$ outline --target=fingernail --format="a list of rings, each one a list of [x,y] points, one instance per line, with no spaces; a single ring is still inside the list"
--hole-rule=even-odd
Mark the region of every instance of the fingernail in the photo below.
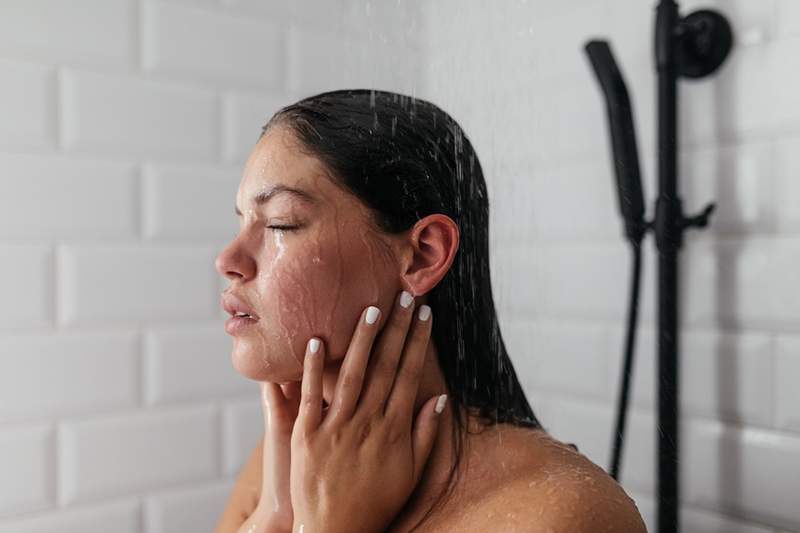
[[[441,414],[445,406],[447,398],[447,394],[444,394],[438,397],[435,407],[435,411],[437,414]]]
[[[311,353],[316,353],[320,345],[320,341],[316,338],[312,338],[309,342],[309,349]]]
[[[400,303],[403,308],[408,308],[409,306],[413,301],[413,296],[408,292],[404,290],[403,290],[400,297]]]
[[[431,309],[428,305],[424,304],[420,307],[419,311],[418,316],[421,321],[425,321],[430,317],[431,313]]]
[[[365,316],[367,324],[374,324],[378,317],[380,312],[378,308],[374,306],[370,306],[367,310],[366,317]]]

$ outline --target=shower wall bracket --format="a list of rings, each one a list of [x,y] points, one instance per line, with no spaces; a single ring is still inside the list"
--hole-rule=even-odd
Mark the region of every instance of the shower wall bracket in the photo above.
[[[716,11],[703,9],[681,17],[675,0],[661,0],[657,3],[654,33],[654,55],[658,86],[657,155],[658,192],[653,220],[645,223],[638,157],[631,107],[626,86],[607,41],[593,39],[584,46],[605,98],[616,179],[618,205],[634,255],[626,351],[618,401],[611,472],[617,478],[624,435],[636,324],[641,255],[640,244],[647,231],[653,230],[658,254],[658,339],[658,346],[657,501],[657,533],[676,533],[680,530],[678,481],[679,417],[678,254],[683,243],[683,233],[686,229],[706,227],[716,204],[711,203],[695,216],[684,216],[677,180],[677,81],[679,77],[700,78],[713,74],[723,63],[733,46],[733,35],[727,19]]]

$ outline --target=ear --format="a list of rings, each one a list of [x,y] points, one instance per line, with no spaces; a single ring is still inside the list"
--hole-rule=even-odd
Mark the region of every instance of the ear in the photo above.
[[[459,245],[460,232],[457,224],[449,217],[443,214],[432,214],[418,221],[408,234],[403,255],[406,259],[401,276],[403,283],[414,296],[424,295],[437,285],[450,269]]]

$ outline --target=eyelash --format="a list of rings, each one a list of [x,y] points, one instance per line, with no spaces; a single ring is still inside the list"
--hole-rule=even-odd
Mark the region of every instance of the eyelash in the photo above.
[[[274,230],[285,231],[292,231],[298,229],[299,226],[277,225],[270,225],[266,227]]]

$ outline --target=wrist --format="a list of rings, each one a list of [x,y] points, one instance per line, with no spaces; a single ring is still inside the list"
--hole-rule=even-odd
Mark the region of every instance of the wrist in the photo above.
[[[281,517],[272,512],[266,512],[261,508],[257,507],[256,509],[238,529],[236,533],[292,533],[292,523],[291,519],[287,520],[285,517]]]
[[[291,533],[372,533],[382,533],[386,529],[363,528],[355,527],[351,524],[344,526],[333,525],[329,522],[323,522],[322,526],[300,519],[294,521],[291,531]]]

